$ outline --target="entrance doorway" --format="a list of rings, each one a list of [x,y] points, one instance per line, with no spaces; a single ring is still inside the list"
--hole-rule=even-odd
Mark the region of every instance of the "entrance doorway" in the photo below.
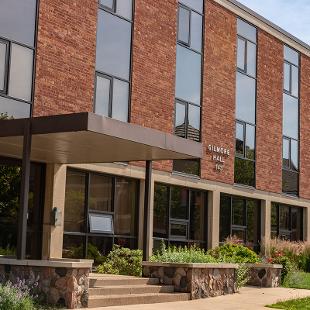
[[[21,174],[21,161],[13,159],[0,157],[0,255],[12,256],[16,256],[19,211],[20,205],[19,200],[20,196]],[[26,255],[28,259],[41,259],[42,241],[42,225],[44,198],[44,194],[45,166],[41,164],[32,163],[31,168],[29,190],[29,203],[27,227],[27,242]]]

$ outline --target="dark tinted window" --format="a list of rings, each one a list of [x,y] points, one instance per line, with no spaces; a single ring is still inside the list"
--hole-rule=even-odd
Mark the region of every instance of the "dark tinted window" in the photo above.
[[[10,40],[16,41],[32,47],[34,47],[35,28],[36,16],[36,0],[1,0],[0,21],[0,36],[4,37]]]
[[[85,191],[86,177],[85,173],[76,171],[67,171],[66,184],[65,204],[64,225],[64,230],[67,232],[85,232]]]
[[[169,197],[169,191],[168,193],[169,188],[165,185],[155,184],[154,197],[154,205],[153,228],[153,236],[155,237],[164,238],[168,238],[168,219]]]
[[[245,224],[245,206],[244,201],[245,200],[236,198],[232,200],[232,224],[235,225],[240,226],[244,226]]]
[[[200,161],[198,160],[174,160],[173,163],[173,171],[182,173],[186,174],[199,176],[200,174]]]
[[[137,200],[137,181],[124,178],[116,178],[115,204],[115,219],[114,223],[115,234],[119,235],[123,235],[134,236],[136,233],[136,222],[137,216],[136,212]]]
[[[107,176],[101,175],[92,174],[90,178],[89,195],[89,209],[102,212],[112,212],[112,178]]]
[[[235,160],[235,183],[242,184],[254,187],[255,185],[255,162],[249,160],[243,159],[236,157]]]
[[[231,198],[227,196],[221,195],[220,204],[220,242],[224,242],[226,238],[228,238],[231,234]]]
[[[285,193],[293,195],[298,195],[299,181],[299,174],[296,172],[288,170],[283,169],[282,172],[282,189]]]
[[[97,39],[96,68],[98,70],[104,73],[107,73],[124,79],[129,80],[130,62],[131,31],[131,23],[128,22],[103,10],[99,10],[98,16]]]
[[[200,191],[191,191],[190,194],[191,195],[190,200],[190,239],[193,240],[204,240],[205,232],[205,193]]]
[[[170,214],[171,218],[177,219],[181,219],[185,220],[188,219],[189,214],[188,197],[188,191],[184,188],[176,187],[172,187],[171,190],[171,207]]]

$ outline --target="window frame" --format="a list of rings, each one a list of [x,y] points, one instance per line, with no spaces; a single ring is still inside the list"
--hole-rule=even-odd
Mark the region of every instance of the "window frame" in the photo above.
[[[284,126],[282,129],[282,193],[292,196],[299,196],[299,192],[300,180],[299,181],[300,173],[300,137],[301,131],[300,112],[301,114],[300,107],[300,100],[301,78],[301,54],[297,51],[284,43],[283,47],[284,53],[283,64],[283,68],[284,68],[287,63],[290,69],[289,79],[289,90],[285,90],[285,70],[283,69],[283,96],[282,104],[284,110],[285,100],[285,95],[297,100],[298,112],[298,132],[297,139],[289,136],[284,135]],[[297,174],[297,191],[296,193],[284,191],[283,185],[284,177],[283,171],[286,171],[292,173]],[[297,156],[298,162],[298,169],[296,170],[292,169],[292,141],[297,142],[298,148],[298,152]],[[289,140],[289,167],[284,166],[283,157],[283,152],[284,142],[283,144],[284,139]],[[290,49],[298,54],[298,65],[292,62],[285,58],[285,49]],[[292,92],[293,90],[293,81],[292,74],[293,70],[292,69],[293,67],[297,68],[298,76],[298,95],[294,96]]]
[[[159,240],[157,241],[163,240],[169,244],[175,242],[181,242],[185,245],[196,244],[201,244],[205,248],[207,248],[208,234],[208,228],[207,230],[208,223],[207,218],[208,220],[208,210],[207,206],[208,192],[206,191],[189,188],[181,186],[177,186],[172,184],[168,184],[157,182],[155,182],[155,186],[157,185],[166,187],[167,191],[167,200],[168,204],[166,209],[167,215],[167,224],[166,222],[167,228],[167,234],[166,238],[155,237],[153,233],[153,240]],[[191,199],[192,193],[197,191],[202,193],[203,197],[203,201],[204,215],[203,236],[205,240],[197,240],[191,239],[191,210],[192,206]],[[171,217],[172,189],[173,187],[181,189],[186,189],[187,193],[186,205],[188,209],[187,211],[188,217],[187,219],[179,219]],[[187,227],[187,238],[181,237],[183,236],[178,236],[171,234],[171,224],[178,224],[183,225]]]
[[[225,193],[221,193],[220,206],[220,213],[221,211],[221,206],[222,206],[221,202],[223,198],[229,199],[230,207],[230,236],[227,237],[233,236],[232,233],[234,230],[237,231],[241,231],[243,232],[245,237],[244,240],[244,244],[246,244],[248,240],[247,241],[248,235],[248,229],[249,225],[248,220],[248,207],[247,202],[249,201],[253,201],[256,203],[258,218],[256,219],[257,223],[257,231],[255,232],[257,236],[257,243],[253,245],[258,249],[261,237],[261,207],[259,203],[259,200],[247,198],[248,197],[242,197],[230,195]],[[233,224],[233,208],[234,206],[233,201],[234,199],[238,199],[242,201],[243,209],[243,225],[239,225]],[[219,235],[220,243],[221,244],[225,243],[223,242],[225,241],[221,241],[221,237],[223,236]],[[220,217],[220,221],[219,225],[221,225],[221,214]],[[219,233],[220,234],[221,233],[221,229],[220,228]]]
[[[96,99],[97,87],[96,83],[97,79],[97,75],[105,78],[110,79],[110,83],[109,106],[109,115],[106,117],[112,118],[113,108],[113,80],[116,79],[120,80],[120,81],[128,83],[128,109],[127,122],[129,123],[131,120],[131,109],[132,87],[132,78],[133,56],[133,48],[134,22],[135,4],[135,0],[132,0],[132,20],[128,19],[116,13],[117,2],[118,0],[113,0],[113,11],[104,5],[100,4],[100,0],[98,0],[98,10],[102,10],[115,16],[131,24],[130,50],[130,54],[129,56],[130,60],[129,67],[129,79],[127,80],[123,78],[102,71],[95,68],[95,84],[94,91],[93,108],[93,112],[96,113]],[[97,25],[98,28],[98,22]]]
[[[299,226],[300,224],[300,230],[301,234],[300,236],[301,240],[294,240],[297,241],[304,241],[303,226],[304,225],[303,220],[304,216],[303,207],[300,207],[291,205],[287,205],[273,202],[271,207],[276,209],[276,227],[273,227],[272,222],[271,225],[271,234],[276,234],[277,238],[281,238],[281,235],[285,236],[289,236],[289,240],[292,241],[292,235],[294,231],[296,231],[297,230],[292,228],[292,218],[293,210],[299,212],[301,216]],[[289,229],[281,229],[280,224],[280,211],[281,207],[289,207]]]
[[[68,167],[66,172],[73,171],[81,173],[85,175],[84,210],[84,220],[83,231],[78,232],[74,232],[68,231],[64,229],[63,236],[80,236],[83,240],[83,257],[86,258],[88,249],[88,239],[92,237],[97,237],[108,238],[112,239],[112,242],[114,245],[115,239],[120,238],[128,240],[132,240],[136,245],[138,241],[139,209],[139,199],[140,191],[139,180],[134,178],[129,178],[121,176],[97,172],[91,171],[75,168]],[[121,235],[115,233],[115,221],[117,209],[115,201],[116,193],[116,183],[118,178],[124,178],[133,181],[137,183],[135,196],[136,194],[135,212],[134,225],[135,235]],[[91,175],[107,176],[112,178],[112,212],[101,211],[93,210],[89,208],[89,198],[90,181]],[[114,233],[99,233],[101,232],[93,233],[90,231],[89,214],[96,214],[107,215],[112,216],[113,220],[113,225]],[[65,220],[65,213],[64,218]]]
[[[236,165],[236,158],[240,160],[245,160],[254,163],[254,176],[253,185],[254,186],[235,182],[235,184],[252,188],[252,187],[256,188],[256,154],[257,132],[256,124],[257,118],[257,94],[258,90],[257,89],[258,55],[258,34],[257,27],[247,21],[246,21],[238,16],[237,19],[237,24],[239,20],[247,24],[252,27],[256,29],[256,43],[252,40],[245,37],[237,32],[237,46],[238,44],[238,39],[245,41],[245,49],[243,57],[244,57],[244,69],[238,68],[238,54],[236,58],[236,77],[238,73],[242,74],[249,78],[253,79],[255,82],[255,115],[254,119],[256,123],[247,122],[249,121],[244,121],[236,117],[235,122],[243,125],[244,145],[243,156],[235,152],[234,177],[236,180],[236,173],[235,169]],[[254,159],[247,158],[246,145],[247,142],[246,137],[247,125],[253,126],[255,130],[254,143]],[[248,42],[254,44],[256,48],[255,67],[255,76],[248,74],[248,65],[247,61],[248,59],[247,55],[248,51]],[[236,149],[236,129],[235,127],[235,151]],[[236,99],[236,109],[238,104]],[[237,90],[237,83],[236,85],[236,92]],[[236,52],[238,53],[238,47]],[[236,94],[236,98],[237,100],[237,92]]]
[[[8,90],[9,72],[9,61],[11,52],[10,49],[10,42],[1,38],[0,39],[0,43],[5,45],[6,47],[5,57],[4,66],[4,74],[3,79],[4,77],[4,82],[3,89],[0,89],[0,94],[7,94]]]
[[[245,49],[243,57],[244,59],[244,69],[242,69],[239,67],[238,66],[238,60],[237,62],[237,71],[246,75],[247,76],[256,80],[257,78],[257,53],[258,47],[257,43],[251,40],[246,38],[239,34],[237,34],[237,48],[238,46],[238,41],[239,39],[245,42]],[[255,76],[250,75],[248,72],[248,44],[249,42],[256,46],[256,53],[255,57],[256,61],[255,68],[256,68],[255,72]],[[237,54],[238,52],[238,47],[237,49]],[[257,37],[257,32],[256,35]],[[237,58],[238,59],[238,55]]]

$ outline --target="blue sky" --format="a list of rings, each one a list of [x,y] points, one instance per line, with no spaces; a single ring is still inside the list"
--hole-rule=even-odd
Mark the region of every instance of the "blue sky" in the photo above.
[[[295,36],[310,45],[310,0],[237,0],[271,21]]]

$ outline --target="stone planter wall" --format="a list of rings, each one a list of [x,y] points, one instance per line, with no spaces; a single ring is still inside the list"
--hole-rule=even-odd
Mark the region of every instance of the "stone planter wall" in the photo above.
[[[250,267],[249,273],[250,279],[247,284],[252,286],[267,287],[271,288],[278,287],[281,285],[281,277],[282,265],[262,264],[248,264],[249,269]]]
[[[80,308],[86,308],[88,305],[89,276],[90,268],[84,265],[90,265],[83,263],[70,263],[52,262],[44,263],[44,261],[36,261],[42,263],[28,265],[25,263],[21,266],[22,261],[10,260],[11,261],[0,259],[0,282],[10,281],[14,284],[21,280],[25,280],[26,284],[32,285],[32,284],[37,283],[37,289],[39,297],[45,302],[52,305],[57,305],[71,309]]]
[[[143,276],[145,277],[158,278],[161,284],[174,285],[175,292],[183,292],[190,293],[191,299],[197,299],[218,296],[228,294],[232,294],[236,292],[236,272],[237,265],[231,264],[184,264],[162,263],[143,262]]]

